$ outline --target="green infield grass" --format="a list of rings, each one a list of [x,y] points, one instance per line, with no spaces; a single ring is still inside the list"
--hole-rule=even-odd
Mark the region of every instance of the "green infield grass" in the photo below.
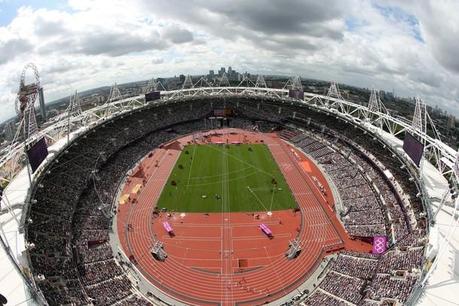
[[[296,208],[297,206],[289,188],[277,164],[274,160],[267,146],[262,144],[221,145],[211,144],[209,145],[189,145],[184,148],[161,194],[158,204],[158,208],[165,208],[170,211],[183,212],[254,212],[271,211]]]

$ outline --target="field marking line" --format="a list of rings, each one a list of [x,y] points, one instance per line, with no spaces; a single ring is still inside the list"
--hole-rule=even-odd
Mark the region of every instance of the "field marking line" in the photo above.
[[[260,172],[271,177],[274,175],[270,173],[263,170],[263,169],[256,167],[249,163],[237,157],[217,148],[213,148],[213,146],[209,146],[213,149],[222,153],[223,154],[227,155],[227,156],[232,158],[242,163],[247,165],[252,168],[259,171]]]
[[[221,214],[221,223],[220,227],[221,233],[220,254],[220,273],[221,271],[220,276],[221,276],[220,281],[221,299],[220,300],[222,305],[223,305],[224,297],[224,271],[225,273],[224,264],[224,215],[225,215],[224,211],[225,207],[224,202],[224,198],[225,198],[223,194],[224,190],[224,181],[222,178],[221,185],[221,194],[222,192],[221,199],[221,205],[222,209]],[[222,170],[222,175],[223,173],[223,168]],[[223,160],[222,158],[222,162],[223,164]]]
[[[189,170],[187,183],[186,186],[188,187],[189,184],[192,171],[192,168],[195,157],[196,150],[196,146],[194,146],[193,149],[193,153],[191,162]]]
[[[266,247],[264,247],[265,253],[266,253],[266,257],[268,258],[270,262],[270,266],[275,275],[279,282],[282,286],[283,287],[281,287],[284,294],[285,295],[287,295],[288,292],[286,292],[284,284],[286,284],[285,283],[282,278],[279,274],[277,270],[275,269],[274,268],[273,262],[271,259],[271,257]]]
[[[229,247],[229,250],[227,250],[227,258],[225,263],[226,267],[226,273],[229,274],[229,280],[227,274],[227,284],[231,284],[233,279],[232,262],[232,239],[231,216],[231,206],[229,194],[230,194],[230,187],[229,180],[226,180],[225,185],[226,183],[226,191],[227,199],[226,201],[228,212],[226,213],[227,217],[225,221],[226,233],[226,238],[228,245],[224,248]],[[232,302],[234,299],[233,290],[231,286],[225,290],[227,290],[227,302],[228,300],[228,290],[230,291],[229,294]],[[225,157],[227,177],[228,179],[230,172],[229,163],[229,159]]]
[[[268,211],[272,211],[272,208],[274,195],[276,191],[275,187],[274,189],[273,187],[272,192],[271,201],[270,206],[270,210]]]
[[[236,181],[240,179],[246,178],[253,175],[255,175],[259,172],[256,170],[252,170],[255,172],[252,172],[246,175],[242,176],[238,176],[230,179],[222,180],[222,182],[227,182]],[[195,183],[187,185],[187,186],[192,187],[206,186],[210,185],[217,184],[220,182],[218,181],[214,182],[204,183]],[[248,168],[250,168],[249,166]]]
[[[192,180],[197,179],[214,178],[222,177],[224,175],[222,174],[216,174],[218,175],[201,176],[195,176],[189,179]],[[252,168],[250,167],[244,167],[246,168],[241,168],[238,170],[233,171],[229,172],[228,173],[228,174],[232,174],[245,171],[246,170]]]
[[[267,213],[268,211],[266,207],[256,195],[251,189],[250,186],[247,186],[248,190],[252,193],[257,200],[263,207],[266,211]]]

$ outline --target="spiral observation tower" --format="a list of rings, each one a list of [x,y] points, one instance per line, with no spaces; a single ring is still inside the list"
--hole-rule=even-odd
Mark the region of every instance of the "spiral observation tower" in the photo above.
[[[45,304],[100,305],[291,305],[454,305],[458,300],[459,242],[457,238],[459,158],[458,151],[442,142],[422,100],[417,99],[412,122],[390,114],[373,89],[368,102],[357,103],[344,100],[337,84],[332,83],[326,96],[304,92],[299,77],[290,79],[283,88],[268,88],[262,75],[253,80],[246,78],[237,86],[231,86],[225,76],[213,86],[203,78],[197,81],[187,75],[182,89],[168,91],[153,79],[141,96],[126,96],[114,84],[106,103],[82,112],[77,92],[71,99],[64,118],[15,140],[1,158],[2,187],[1,224],[2,296],[14,303]],[[21,113],[32,107],[19,98]]]

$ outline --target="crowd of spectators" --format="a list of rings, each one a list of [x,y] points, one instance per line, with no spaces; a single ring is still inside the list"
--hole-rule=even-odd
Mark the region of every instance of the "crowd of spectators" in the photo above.
[[[203,118],[212,113],[214,107],[223,107],[198,99],[171,106],[165,105],[153,105],[141,112],[136,112],[113,121],[107,121],[79,138],[63,151],[48,165],[33,192],[26,227],[26,235],[32,272],[50,305],[67,304],[79,305],[91,303],[95,305],[149,305],[136,292],[120,266],[115,262],[109,242],[113,199],[126,172],[151,150],[164,142],[192,131],[206,128]],[[378,167],[367,158],[363,148],[371,150],[371,154],[390,170],[408,195],[417,221],[422,210],[421,200],[414,196],[417,192],[416,186],[406,179],[406,170],[402,169],[390,154],[385,154],[378,144],[368,142],[368,137],[346,127],[342,128],[337,120],[335,130],[347,135],[345,139],[322,128],[320,132],[315,128],[316,136],[297,132],[290,134],[290,140],[320,163],[333,180],[339,191],[344,209],[342,216],[346,228],[351,235],[362,237],[371,237],[375,235],[391,235],[388,219],[392,221],[395,240],[401,244],[380,256],[359,256],[347,253],[339,255],[317,290],[304,302],[308,305],[343,305],[347,304],[332,295],[353,303],[371,303],[387,298],[394,298],[402,302],[406,300],[417,278],[416,270],[422,265],[423,244],[422,239],[426,232],[425,228],[410,226],[406,211],[393,187]],[[242,100],[238,101],[226,101],[224,105],[233,107],[238,114],[254,118],[259,121],[233,118],[232,126],[269,132],[292,116],[292,107],[275,105],[267,100],[262,103]],[[307,109],[295,110],[296,117],[306,116]],[[315,119],[324,120],[323,115],[317,115]]]
[[[354,163],[346,156],[336,150],[324,140],[316,137],[306,135],[300,140],[296,140],[295,144],[318,162],[326,171],[333,181],[339,191],[341,202],[343,206],[342,219],[347,230],[352,236],[367,237],[372,237],[376,235],[387,235],[384,212],[381,207],[377,195],[367,180],[363,171],[360,171],[358,165]],[[370,215],[368,211],[372,212]]]
[[[281,131],[281,136],[289,140],[317,161],[330,177],[338,190],[343,210],[341,216],[346,229],[351,235],[370,238],[376,235],[388,235],[390,240],[389,250],[383,254],[379,255],[342,252],[331,265],[329,270],[317,289],[302,303],[306,305],[339,305],[344,300],[359,305],[377,305],[384,301],[395,301],[405,304],[419,277],[423,263],[426,231],[421,202],[415,195],[417,191],[415,184],[408,180],[409,176],[396,158],[391,154],[385,154],[375,149],[383,149],[367,136],[360,135],[358,129],[343,128],[337,132],[331,131],[328,127],[309,126],[313,132]],[[389,170],[393,174],[392,178],[386,176],[385,170]],[[408,207],[402,200],[409,199]],[[339,135],[346,130],[347,136]],[[398,189],[397,182],[403,187]]]
[[[352,303],[356,304],[362,299],[363,295],[363,291],[366,282],[363,280],[355,277],[347,276],[331,271],[325,277],[320,284],[320,288],[325,291]]]
[[[203,118],[212,111],[208,102],[193,101],[193,112],[189,112],[189,104],[171,106],[156,106],[111,122],[107,121],[79,138],[68,147],[49,165],[34,191],[26,228],[27,241],[31,246],[29,252],[32,271],[36,276],[37,282],[50,305],[66,304],[83,305],[91,302],[96,305],[107,305],[122,301],[126,303],[139,298],[135,295],[130,281],[125,277],[122,268],[114,261],[111,248],[108,242],[113,200],[120,182],[128,170],[134,166],[136,162],[150,151],[162,143],[178,136],[204,127]]]
[[[343,301],[339,300],[328,294],[324,292],[319,289],[318,289],[314,291],[314,292],[307,300],[302,303],[302,305],[315,306],[319,305],[328,306],[348,306],[349,304]]]
[[[374,257],[373,258],[369,258],[344,254],[340,254],[337,258],[332,264],[330,269],[337,272],[350,276],[359,278],[365,280],[371,280],[374,274],[378,264],[378,258]]]
[[[414,248],[406,251],[396,250],[389,251],[384,254],[380,255],[350,252],[341,252],[330,265],[327,272],[318,287],[304,302],[305,305],[316,305],[313,303],[323,300],[324,305],[333,305],[339,301],[338,298],[357,305],[375,305],[385,300],[397,301],[402,304],[407,300],[419,276],[417,269],[421,266],[422,256],[422,248]]]
[[[332,179],[339,192],[343,210],[341,216],[346,229],[351,235],[363,237],[371,237],[377,235],[386,235],[393,238],[393,242],[400,241],[417,244],[425,234],[425,222],[423,222],[422,206],[418,202],[418,198],[412,193],[417,190],[415,184],[408,179],[408,175],[400,176],[400,172],[404,167],[394,168],[394,164],[401,163],[391,154],[376,153],[384,158],[384,162],[388,162],[388,167],[376,157],[375,153],[378,146],[370,136],[365,143],[359,129],[344,128],[338,132],[327,127],[311,124],[307,126],[312,133],[294,133],[289,135],[292,142],[316,160]],[[385,171],[394,169],[393,177],[388,177]],[[353,131],[357,135],[340,135],[344,130],[348,134]],[[403,190],[399,187],[398,183],[403,186]],[[410,199],[407,205],[405,200]],[[392,158],[389,163],[388,158]],[[362,143],[366,144],[365,148]],[[373,149],[370,153],[369,149]]]
[[[418,278],[417,276],[408,275],[400,277],[394,277],[390,275],[386,274],[377,274],[370,285],[367,287],[366,292],[365,299],[375,300],[377,301],[386,299],[390,299],[398,301],[402,304],[406,302]]]

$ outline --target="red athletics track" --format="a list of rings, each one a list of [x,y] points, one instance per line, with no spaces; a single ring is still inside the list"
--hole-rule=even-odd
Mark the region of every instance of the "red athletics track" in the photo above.
[[[233,129],[213,131],[213,136],[203,137],[203,133],[195,133],[195,140],[203,142],[230,142],[235,141],[267,144],[287,181],[301,211],[296,213],[291,210],[276,211],[269,217],[266,212],[254,213],[167,213],[153,214],[160,193],[184,145],[192,140],[191,136],[184,137],[157,149],[141,162],[145,179],[140,177],[136,168],[123,188],[124,204],[119,204],[117,222],[118,235],[124,252],[148,280],[166,294],[186,304],[201,305],[253,305],[275,300],[290,292],[302,283],[317,266],[326,254],[343,248],[356,251],[367,252],[371,250],[371,245],[350,239],[333,212],[333,198],[327,182],[318,168],[301,153],[283,141],[275,134],[265,134]],[[159,262],[151,257],[150,250],[155,239],[162,241],[168,256],[165,262]],[[297,237],[300,241],[302,252],[295,260],[287,260],[284,254],[288,248],[288,242]],[[266,223],[274,233],[274,239],[270,240],[257,228],[260,223]],[[175,237],[169,237],[162,227],[162,221],[168,221],[174,229]],[[324,187],[325,194],[320,191],[312,177],[316,177]]]

